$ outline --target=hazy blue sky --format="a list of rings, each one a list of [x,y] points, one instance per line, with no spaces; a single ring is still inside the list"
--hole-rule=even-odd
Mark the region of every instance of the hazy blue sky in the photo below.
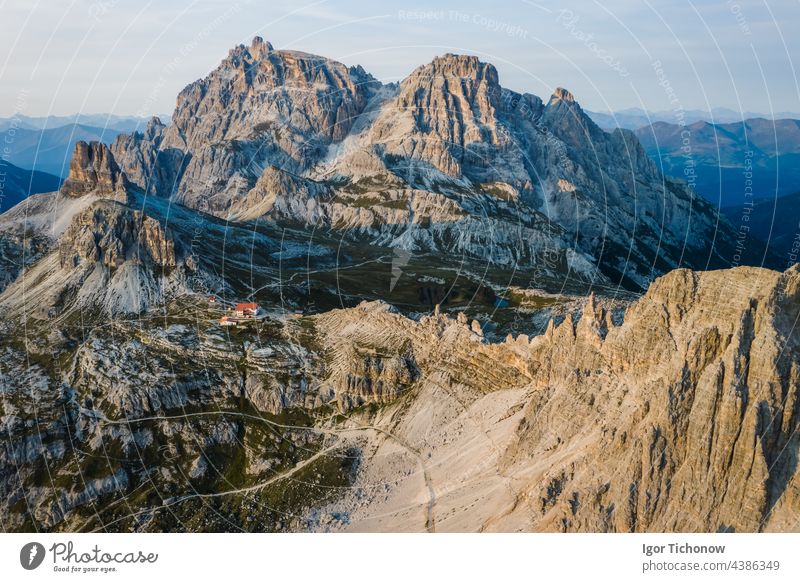
[[[360,64],[384,82],[401,79],[417,66],[444,52],[472,53],[497,66],[503,86],[547,97],[556,85],[570,89],[586,109],[601,110],[643,107],[653,110],[723,107],[764,112],[800,109],[800,93],[794,59],[800,59],[800,1],[715,0],[610,0],[569,4],[547,1],[508,0],[443,2],[327,1],[286,3],[239,0],[0,0],[0,33],[4,41],[0,59],[0,116],[19,112],[30,115],[106,112],[125,114],[171,113],[177,91],[214,68],[233,46],[260,34],[279,48],[292,48],[320,54],[351,64]]]

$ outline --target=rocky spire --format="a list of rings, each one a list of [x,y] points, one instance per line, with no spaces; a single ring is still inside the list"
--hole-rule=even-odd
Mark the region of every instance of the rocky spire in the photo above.
[[[575,101],[574,96],[568,90],[561,87],[557,87],[551,97],[549,103],[551,105],[559,101],[563,101],[569,103],[574,103]]]
[[[69,174],[60,190],[61,194],[71,197],[79,197],[91,192],[103,197],[118,198],[121,194],[124,198],[127,183],[125,176],[120,170],[109,148],[104,143],[77,141],[70,164]]]
[[[257,60],[261,60],[274,50],[273,46],[270,42],[266,41],[260,36],[255,36],[252,41],[249,50],[252,57]]]
[[[379,141],[386,141],[387,151],[410,157],[429,164],[445,174],[456,177],[461,176],[470,160],[465,159],[472,144],[503,145],[507,139],[498,126],[498,113],[502,89],[499,84],[497,71],[493,65],[481,61],[475,56],[445,54],[416,69],[401,83],[398,95],[376,122],[373,134]]]

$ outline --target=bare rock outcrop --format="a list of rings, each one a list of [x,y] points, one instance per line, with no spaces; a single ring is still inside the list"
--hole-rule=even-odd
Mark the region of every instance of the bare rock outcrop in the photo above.
[[[502,88],[495,67],[472,56],[446,54],[418,68],[399,84],[382,85],[359,67],[348,67],[329,59],[294,51],[278,50],[257,36],[249,46],[237,45],[214,71],[181,91],[169,127],[153,120],[143,133],[119,137],[112,149],[125,173],[139,188],[225,219],[245,221],[260,219],[344,230],[348,236],[397,248],[462,253],[502,265],[545,265],[550,277],[569,272],[584,280],[619,283],[630,288],[645,288],[653,278],[676,267],[705,268],[759,262],[765,256],[761,244],[750,240],[741,253],[732,227],[708,204],[683,185],[664,178],[631,131],[604,132],[586,115],[570,91],[558,87],[545,105],[539,97]],[[452,201],[469,220],[438,220],[433,212],[425,221],[415,212],[398,213],[397,190],[421,191]],[[543,248],[555,249],[557,260],[548,262],[542,258]]]
[[[387,481],[395,484],[378,495],[343,499],[328,510],[346,513],[351,521],[341,529],[382,529],[373,516],[391,516],[392,529],[420,531],[435,521],[436,531],[514,531],[631,532],[797,531],[800,512],[800,435],[800,336],[794,328],[800,314],[800,268],[781,273],[760,269],[741,269],[702,273],[679,270],[654,282],[649,292],[627,309],[623,323],[609,317],[602,299],[589,297],[579,317],[569,316],[537,338],[512,337],[500,344],[486,344],[468,331],[466,317],[456,321],[437,315],[397,327],[407,330],[421,374],[415,383],[413,402],[392,406],[378,419],[393,436],[391,443],[377,438],[365,447],[364,467],[356,484],[362,491]],[[436,495],[429,499],[417,480],[404,475],[424,470]],[[387,316],[373,309],[361,311],[365,329]],[[421,456],[397,453],[397,441]],[[442,361],[427,356],[433,348],[446,355]]]
[[[521,335],[492,343],[464,313],[453,319],[440,311],[413,319],[378,301],[307,317],[265,322],[258,344],[247,339],[233,350],[217,329],[177,323],[162,328],[124,319],[93,329],[55,382],[62,394],[56,402],[41,366],[25,367],[33,352],[4,354],[6,401],[0,429],[17,436],[14,446],[0,451],[1,484],[12,492],[2,514],[11,528],[24,528],[24,516],[12,508],[20,491],[6,475],[17,475],[31,492],[36,521],[53,528],[70,527],[87,502],[105,503],[115,491],[129,491],[140,479],[141,454],[148,458],[147,474],[177,491],[188,491],[212,471],[203,450],[229,453],[244,444],[235,466],[241,474],[269,478],[292,462],[291,453],[321,437],[341,442],[358,461],[353,483],[312,510],[339,514],[346,518],[324,528],[365,530],[508,531],[796,531],[800,512],[800,333],[800,267],[782,273],[752,268],[700,273],[680,269],[660,279],[619,318],[610,316],[606,298],[588,296],[579,314],[569,314],[537,337]],[[69,455],[64,425],[86,451],[114,446],[116,465],[96,476],[98,486],[44,489],[33,471],[43,445],[27,428],[24,395],[36,390],[37,412],[53,409],[53,422],[42,421],[51,467],[61,475]],[[85,251],[102,266],[102,252]],[[216,468],[226,467],[223,456],[214,457]],[[160,446],[172,456],[161,463]],[[177,442],[189,456],[178,459]]]
[[[60,188],[60,194],[69,197],[80,197],[90,193],[107,198],[125,201],[127,181],[125,174],[121,171],[107,145],[97,142],[87,143],[82,140],[76,143],[70,164],[69,175]]]
[[[85,310],[110,314],[139,313],[155,304],[162,304],[171,298],[187,292],[188,277],[196,274],[196,265],[170,233],[157,219],[113,200],[91,198],[87,207],[77,211],[51,251],[39,260],[0,295],[0,304],[12,313],[27,313],[38,318],[52,318],[74,310]]]
[[[499,107],[500,89],[497,72],[494,66],[480,61],[477,57],[448,54],[416,69],[402,82],[397,97],[383,108],[372,129],[372,141],[383,145],[387,154],[427,162],[443,173],[455,177],[461,177],[465,163],[480,163],[480,148],[507,146],[510,140],[498,123],[497,112]],[[465,160],[471,154],[473,159]]]
[[[110,148],[125,175],[131,182],[150,195],[171,196],[175,193],[186,165],[190,159],[190,155],[182,150],[171,148],[160,148],[166,128],[159,118],[153,116],[143,131],[130,134],[120,134]]]
[[[61,266],[65,268],[77,266],[81,261],[92,261],[101,263],[110,268],[119,268],[126,260],[164,268],[174,268],[177,264],[175,244],[157,220],[117,203],[109,202],[98,202],[76,216],[60,241],[59,249]]]
[[[349,69],[340,63],[300,52],[276,50],[257,36],[250,45],[236,46],[212,73],[188,86],[179,94],[171,124],[165,129],[143,135],[134,143],[122,137],[113,148],[140,187],[145,181],[164,196],[174,196],[185,205],[221,214],[227,213],[231,200],[251,190],[264,168],[271,165],[290,172],[298,173],[314,164],[324,155],[328,145],[343,138],[365,106],[377,83],[359,67]],[[228,199],[228,203],[206,200],[221,193]],[[146,153],[144,143],[153,151]]]
[[[530,356],[536,390],[503,465],[512,470],[532,460],[548,469],[524,488],[531,528],[577,531],[754,531],[785,528],[800,507],[797,457],[800,416],[798,377],[800,337],[794,327],[799,314],[800,269],[794,268],[782,274],[767,270],[741,268],[737,270],[697,273],[680,269],[656,281],[645,296],[628,309],[623,325],[614,327],[590,301],[576,327],[569,318],[545,336],[532,341]]]

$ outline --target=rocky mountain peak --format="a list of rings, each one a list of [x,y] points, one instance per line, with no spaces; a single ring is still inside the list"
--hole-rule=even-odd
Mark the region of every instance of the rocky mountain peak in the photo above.
[[[152,116],[148,121],[143,133],[145,139],[151,140],[156,138],[156,136],[160,136],[166,126],[157,116]]]
[[[418,83],[421,78],[456,78],[477,82],[486,81],[491,87],[499,86],[499,78],[496,68],[491,64],[480,61],[477,56],[447,53],[441,56],[435,57],[430,63],[421,66],[411,73],[403,83]]]
[[[307,136],[330,140],[342,139],[365,102],[370,88],[362,86],[345,65],[329,59],[296,51],[275,50],[271,44],[256,36],[249,47],[240,45],[231,51],[228,57],[206,77],[186,87],[179,96],[168,141],[170,145],[193,148],[222,140],[251,138],[254,132],[263,133],[278,123],[289,130],[302,132]]]
[[[498,105],[501,94],[498,73],[493,65],[480,61],[478,57],[469,55],[458,55],[450,53],[434,58],[431,62],[416,69],[401,83],[401,96],[411,97],[409,93],[419,91],[428,92],[447,93],[450,98],[448,102],[463,97],[472,105],[482,108],[481,113],[485,115],[493,114]],[[410,105],[415,101],[406,98],[403,102]]]
[[[120,134],[110,147],[115,159],[128,180],[149,194],[169,197],[177,186],[179,176],[189,158],[183,151],[173,148],[161,148],[162,142],[167,132],[167,126],[157,117],[151,117],[143,132],[136,132],[130,135]]]
[[[156,183],[156,188],[189,206],[203,205],[214,210],[223,209],[232,198],[245,195],[254,184],[265,167],[272,165],[299,174],[315,164],[324,156],[329,145],[345,138],[379,83],[356,68],[349,68],[339,62],[297,51],[275,50],[272,45],[257,36],[249,46],[241,45],[233,49],[217,68],[205,77],[187,86],[179,95],[171,123],[163,132],[163,139],[151,147],[167,154],[161,156],[145,155],[140,146],[123,148],[130,153],[123,165],[139,186]],[[146,171],[135,170],[139,158],[149,165]],[[207,203],[214,195],[220,200]]]
[[[119,138],[112,150],[126,176],[141,189],[222,217],[248,221],[259,217],[308,224],[321,220],[328,226],[347,223],[355,233],[375,227],[390,245],[437,247],[452,239],[479,256],[499,240],[489,240],[465,220],[452,221],[451,207],[458,207],[455,216],[474,218],[479,211],[493,225],[485,230],[498,238],[497,224],[526,223],[533,231],[525,237],[531,249],[542,246],[539,236],[558,239],[558,249],[578,240],[571,266],[588,277],[601,254],[603,272],[633,288],[650,282],[653,270],[662,273],[669,267],[707,265],[682,250],[686,244],[721,267],[735,237],[725,224],[718,227],[714,209],[696,203],[681,185],[665,186],[659,172],[630,132],[605,133],[588,117],[568,90],[557,87],[545,106],[540,98],[502,88],[495,67],[471,55],[445,54],[416,69],[399,84],[383,85],[358,66],[349,67],[329,59],[296,51],[277,50],[258,36],[248,46],[238,45],[218,68],[182,91],[170,126],[152,122],[143,136]],[[414,200],[437,197],[437,215],[442,221],[399,240],[388,225],[407,225],[422,216]],[[610,236],[616,249],[633,247],[635,257],[620,271],[616,255],[601,251]],[[501,255],[506,265],[519,258],[519,245],[504,241]],[[642,238],[640,229],[659,234],[661,244]],[[501,205],[517,200],[513,221]],[[544,231],[534,224],[545,218],[557,229]],[[399,185],[426,193],[421,195],[392,191]],[[652,257],[653,248],[660,248],[658,260]]]
[[[373,134],[377,141],[385,142],[388,153],[396,153],[429,164],[446,175],[460,177],[465,169],[465,159],[472,144],[487,144],[498,145],[505,140],[498,132],[497,113],[500,107],[501,90],[496,67],[480,61],[476,56],[446,54],[416,69],[402,82],[396,99],[384,108],[374,127]]]
[[[265,58],[268,54],[274,50],[273,45],[259,36],[255,36],[250,44],[249,51],[254,58],[259,60]]]
[[[105,197],[112,197],[125,196],[126,178],[115,161],[110,149],[104,143],[77,141],[70,164],[69,174],[60,190],[63,195],[71,197],[78,197],[88,193],[93,192]]]
[[[549,104],[554,104],[557,102],[561,101],[569,103],[574,103],[575,101],[574,97],[571,92],[561,87],[557,87],[552,95],[550,99]]]
[[[272,44],[266,41],[260,36],[255,36],[249,45],[244,44],[240,44],[230,49],[227,58],[222,62],[221,66],[238,66],[244,61],[257,61],[266,57],[274,48]]]

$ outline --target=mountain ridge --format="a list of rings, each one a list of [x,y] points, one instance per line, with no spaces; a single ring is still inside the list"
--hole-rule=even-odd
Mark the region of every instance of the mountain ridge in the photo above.
[[[756,118],[762,118],[770,120],[787,119],[800,119],[800,112],[781,111],[772,113],[749,111],[740,111],[723,107],[716,107],[708,111],[694,109],[681,111],[670,110],[664,111],[650,111],[639,108],[630,108],[607,112],[597,111],[591,111],[587,112],[597,124],[606,130],[612,130],[618,127],[634,130],[651,125],[657,122],[677,123],[681,119],[685,125],[692,124],[699,121],[721,124],[732,123],[740,123],[744,120]]]
[[[797,162],[800,158],[800,122],[796,119],[779,119],[773,120],[756,118],[733,123],[711,123],[700,121],[684,126],[662,122],[641,128],[635,132],[649,155],[659,164],[667,175],[689,177],[695,190],[718,207],[734,206],[750,201],[793,193],[800,178]]]
[[[800,273],[796,267],[783,272],[741,267],[730,270],[698,273],[680,269],[656,280],[645,295],[629,305],[620,320],[601,297],[589,296],[538,335],[511,335],[503,340],[487,340],[478,323],[438,312],[410,319],[383,302],[370,302],[309,317],[264,320],[259,344],[235,333],[226,341],[204,319],[180,319],[181,304],[172,304],[170,324],[122,318],[77,335],[70,326],[49,334],[31,326],[26,350],[12,343],[6,352],[4,433],[15,436],[15,446],[0,450],[4,496],[0,511],[9,529],[140,531],[163,531],[182,527],[198,531],[564,531],[623,532],[796,531],[800,489],[796,455],[800,417],[797,319]],[[147,520],[113,502],[148,481],[163,495],[137,495],[128,500]],[[42,437],[25,424],[32,412],[24,394],[37,390],[36,412]],[[263,434],[277,428],[292,447],[278,448]],[[159,447],[179,447],[182,453],[164,464]],[[60,400],[44,397],[54,384],[70,387]],[[75,463],[82,467],[83,483],[66,479]],[[41,356],[54,349],[64,369]],[[46,447],[49,471],[43,471],[39,447]],[[24,356],[37,363],[18,373]],[[196,367],[199,352],[206,366]]]
[[[20,167],[44,172],[65,178],[68,171],[70,159],[77,141],[101,141],[108,144],[121,132],[113,129],[75,124],[70,124],[59,127],[40,129],[9,128],[4,131],[7,150],[5,157],[7,161]]]
[[[471,56],[445,55],[417,68],[398,85],[384,86],[360,69],[304,53],[277,50],[258,37],[248,46],[236,46],[212,73],[182,90],[169,127],[148,125],[146,133],[119,137],[110,148],[120,165],[139,187],[217,216],[258,218],[243,199],[265,208],[264,219],[345,229],[347,236],[361,236],[410,251],[439,249],[485,257],[468,234],[478,229],[506,229],[509,213],[524,225],[547,220],[564,234],[550,237],[548,244],[565,256],[569,248],[577,276],[641,287],[654,275],[687,261],[695,268],[731,264],[736,234],[711,208],[678,183],[664,179],[628,130],[605,133],[585,114],[569,92],[558,88],[546,106],[539,98],[501,88],[495,67]],[[450,199],[460,206],[468,219],[443,222],[434,214],[408,211],[404,219],[391,209],[413,198],[413,191],[426,191],[440,206]],[[497,255],[506,266],[536,262],[536,253],[499,241]],[[304,186],[265,193],[259,177],[290,174]],[[261,202],[273,196],[294,200],[288,207]],[[772,256],[755,249],[748,261]],[[366,198],[380,202],[366,207],[359,201]],[[270,181],[274,188],[287,181],[282,178]],[[504,192],[501,199],[486,192]],[[718,248],[707,247],[713,239]]]

